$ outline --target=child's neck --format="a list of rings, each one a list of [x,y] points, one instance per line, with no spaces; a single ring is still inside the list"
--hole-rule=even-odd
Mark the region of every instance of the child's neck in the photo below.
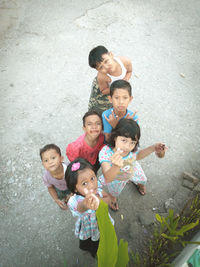
[[[114,110],[114,114],[120,118],[120,119],[124,117],[126,115],[127,111],[127,109],[125,112],[121,112],[114,109],[112,110]]]
[[[108,72],[109,75],[114,76],[120,76],[122,74],[122,70],[120,64],[115,60],[114,59],[115,65],[114,70],[112,72]]]
[[[53,172],[51,172],[51,174],[54,178],[59,179],[63,179],[64,177],[64,169],[62,164]]]
[[[97,144],[98,140],[98,137],[97,139],[93,139],[89,136],[86,134],[84,139],[87,144],[91,147],[93,147]]]

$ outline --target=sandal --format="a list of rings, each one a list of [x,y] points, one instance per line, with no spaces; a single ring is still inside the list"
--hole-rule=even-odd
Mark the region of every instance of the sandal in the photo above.
[[[144,196],[146,193],[146,189],[145,185],[141,184],[137,184],[136,187],[139,193]]]
[[[109,205],[109,207],[112,211],[116,211],[115,212],[119,210],[118,204],[116,200],[116,202],[112,202],[112,200]]]

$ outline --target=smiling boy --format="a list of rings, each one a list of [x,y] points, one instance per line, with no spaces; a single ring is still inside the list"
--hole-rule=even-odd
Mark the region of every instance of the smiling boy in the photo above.
[[[98,159],[98,154],[102,147],[104,142],[104,136],[102,133],[102,120],[101,115],[97,112],[93,110],[94,111],[87,111],[83,117],[83,129],[85,133],[82,135],[76,140],[68,145],[66,149],[66,154],[69,160],[72,161],[79,157],[81,157],[88,160],[95,167],[95,171],[97,174],[97,172],[100,167],[100,165]]]
[[[129,80],[132,74],[132,65],[130,60],[126,57],[115,57],[112,52],[110,52],[103,46],[98,46],[90,51],[89,56],[89,63],[90,67],[94,68],[98,71],[97,76],[94,80],[92,85],[92,89],[89,101],[88,110],[96,110],[101,113],[107,109],[111,108],[111,105],[107,96],[111,93],[109,88],[112,83],[113,82],[120,79]]]

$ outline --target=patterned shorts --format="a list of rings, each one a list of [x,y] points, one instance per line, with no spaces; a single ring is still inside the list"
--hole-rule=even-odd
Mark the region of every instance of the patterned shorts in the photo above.
[[[96,76],[94,80],[93,80],[91,93],[90,95],[88,107],[88,110],[95,110],[99,112],[100,114],[104,111],[111,108],[112,106],[113,105],[109,102],[108,97],[107,95],[103,95],[100,90],[98,84],[97,78]]]

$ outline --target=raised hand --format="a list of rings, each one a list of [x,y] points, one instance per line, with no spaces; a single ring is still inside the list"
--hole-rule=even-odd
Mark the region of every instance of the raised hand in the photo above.
[[[97,210],[99,206],[100,200],[99,202],[99,198],[93,193],[93,190],[90,190],[89,192],[89,190],[85,188],[84,190],[85,194],[84,204],[87,209]]]
[[[124,161],[121,155],[122,151],[118,148],[116,152],[111,156],[111,160],[112,164],[117,166],[119,167],[123,167],[123,161]]]
[[[165,144],[161,143],[157,143],[153,146],[155,146],[155,153],[159,158],[163,158],[165,156],[165,152],[166,152],[168,148]]]
[[[106,115],[104,115],[105,118],[112,127],[113,128],[115,128],[117,125],[120,119],[120,117],[116,115],[116,117],[113,110],[112,112],[107,119]]]
[[[136,111],[131,115],[128,113],[125,118],[128,119],[133,119],[134,117],[137,113],[137,111]],[[139,119],[134,120],[137,122],[138,120]]]

